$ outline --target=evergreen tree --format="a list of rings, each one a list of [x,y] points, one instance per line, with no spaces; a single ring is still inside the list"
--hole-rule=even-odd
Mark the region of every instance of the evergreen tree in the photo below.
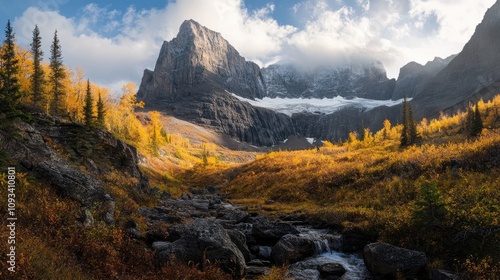
[[[106,113],[104,107],[104,103],[101,97],[101,93],[99,92],[98,96],[97,109],[97,125],[102,128],[103,126],[104,128],[105,116]]]
[[[16,57],[15,48],[15,34],[14,34],[9,20],[7,23],[5,34],[6,38],[5,39],[0,58],[1,58],[0,77],[1,78],[0,85],[0,113],[2,117],[10,119],[22,114],[17,108],[21,97],[20,86],[17,76],[19,69],[19,62]]]
[[[87,85],[85,101],[84,110],[84,122],[86,127],[88,128],[92,127],[93,123],[93,102],[91,92],[90,83],[88,79],[87,81]]]
[[[481,133],[483,128],[483,124],[480,112],[479,111],[479,107],[476,103],[475,109],[474,116],[472,124],[471,135],[473,137],[479,136]]]
[[[33,55],[33,73],[30,78],[31,80],[33,103],[34,106],[38,106],[39,102],[43,101],[44,97],[44,78],[45,74],[43,69],[41,65],[43,58],[43,52],[41,48],[41,38],[39,29],[37,25],[33,31],[33,37],[31,47],[31,51]]]
[[[403,118],[402,122],[403,126],[401,134],[401,141],[400,145],[403,147],[408,145],[410,144],[409,133],[409,120],[408,103],[405,95],[404,100],[402,106],[403,104]]]
[[[417,130],[417,126],[413,115],[413,111],[411,105],[407,102],[406,97],[404,97],[403,106],[403,127],[401,137],[401,146],[403,147],[415,144],[420,140],[420,137]]]
[[[51,104],[50,109],[51,114],[56,115],[61,115],[63,110],[63,103],[64,87],[62,81],[66,76],[65,71],[63,67],[61,47],[59,41],[56,30],[54,34],[54,38],[51,47],[50,68],[51,70],[50,81],[52,88],[52,100]]]

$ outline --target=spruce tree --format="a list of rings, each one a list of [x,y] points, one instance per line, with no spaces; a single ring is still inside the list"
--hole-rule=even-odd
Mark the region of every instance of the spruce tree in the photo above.
[[[99,92],[98,96],[97,109],[97,125],[102,128],[103,126],[104,128],[105,116],[106,113],[104,107],[104,103],[101,97],[101,93]]]
[[[19,104],[21,95],[19,82],[17,78],[17,75],[19,71],[19,62],[16,57],[15,48],[15,34],[14,34],[9,20],[6,27],[5,34],[5,39],[0,58],[1,58],[0,76],[1,80],[0,87],[0,114],[5,118],[10,119],[21,115],[21,113],[17,108]]]
[[[52,95],[52,100],[51,104],[50,109],[51,114],[56,115],[61,115],[63,110],[63,103],[64,87],[62,81],[66,76],[66,74],[63,65],[61,48],[57,34],[57,29],[54,34],[53,42],[51,46],[50,69],[51,69],[50,82],[52,87],[51,91]]]
[[[483,128],[483,124],[480,112],[479,111],[479,107],[476,103],[475,109],[474,116],[472,124],[471,135],[473,137],[479,136],[481,133]]]
[[[402,147],[406,146],[410,144],[409,133],[409,118],[408,103],[406,97],[406,95],[402,104],[403,106],[403,115],[402,124],[403,126],[401,134],[401,140],[400,144]]]
[[[44,97],[44,78],[45,74],[43,69],[41,65],[43,58],[43,52],[41,48],[41,38],[39,29],[37,25],[33,31],[33,36],[31,46],[31,51],[33,55],[33,73],[31,77],[30,76],[32,91],[32,99],[34,107],[39,106],[39,103],[43,101]]]
[[[91,128],[93,124],[93,102],[91,92],[90,83],[88,79],[87,81],[87,85],[85,101],[84,110],[84,123],[87,128]]]

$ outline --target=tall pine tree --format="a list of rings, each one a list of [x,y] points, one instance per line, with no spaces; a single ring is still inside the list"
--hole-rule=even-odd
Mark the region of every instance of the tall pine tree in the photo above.
[[[21,95],[19,82],[17,78],[17,75],[19,71],[19,62],[16,57],[15,46],[15,34],[14,34],[9,20],[6,27],[5,34],[5,39],[0,58],[1,58],[0,73],[0,106],[1,110],[0,114],[0,118],[5,118],[10,119],[21,115],[21,113],[17,108],[19,104]]]
[[[401,144],[399,144],[403,147],[406,146],[410,144],[409,131],[409,116],[408,103],[405,95],[404,100],[402,106],[403,104],[403,117],[402,124],[403,126],[401,134]]]
[[[93,101],[91,93],[90,83],[88,79],[87,81],[87,85],[85,101],[84,110],[84,121],[85,125],[87,128],[91,128],[93,124]]]
[[[30,78],[31,82],[32,96],[32,100],[34,107],[39,106],[40,102],[44,101],[45,95],[44,88],[45,84],[44,80],[45,74],[43,69],[41,65],[43,58],[43,52],[41,48],[41,38],[39,29],[37,25],[36,25],[33,31],[33,36],[31,46],[31,51],[33,55],[33,73]]]
[[[413,111],[411,106],[404,96],[403,107],[403,127],[401,135],[401,146],[403,147],[415,144],[420,140],[420,137],[417,130],[417,126],[414,118]]]
[[[104,127],[105,120],[105,116],[106,112],[105,113],[104,103],[101,97],[101,93],[99,92],[98,96],[97,109],[97,125],[102,128]]]
[[[51,72],[50,79],[52,98],[50,109],[50,113],[54,115],[62,115],[63,111],[63,105],[64,87],[62,81],[66,76],[66,74],[63,65],[61,48],[57,34],[57,29],[54,34],[53,41],[51,47],[50,68]]]
[[[476,137],[480,135],[483,129],[483,124],[481,116],[479,109],[479,106],[476,104],[475,108],[473,121],[472,124],[471,135],[472,137]]]

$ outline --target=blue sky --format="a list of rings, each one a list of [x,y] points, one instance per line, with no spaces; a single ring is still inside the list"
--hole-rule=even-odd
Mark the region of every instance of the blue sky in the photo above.
[[[33,25],[38,24],[42,34],[46,57],[53,33],[57,29],[61,42],[65,64],[72,67],[81,66],[89,79],[118,92],[123,83],[130,81],[139,84],[144,68],[153,68],[162,42],[174,38],[182,21],[191,18],[220,33],[246,58],[264,66],[274,62],[294,59],[298,61],[339,63],[339,58],[349,61],[372,59],[381,61],[385,67],[389,77],[397,77],[400,67],[413,60],[423,64],[437,56],[444,57],[459,52],[470,37],[486,11],[496,0],[426,0],[262,0],[155,0],[141,1],[123,0],[119,1],[53,0],[30,0],[20,1],[0,0],[0,17],[5,23],[8,18],[12,20],[18,44],[25,47],[29,46]]]

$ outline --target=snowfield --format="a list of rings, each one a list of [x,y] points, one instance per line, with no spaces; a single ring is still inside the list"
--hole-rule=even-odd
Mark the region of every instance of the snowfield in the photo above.
[[[290,116],[295,113],[306,112],[320,114],[330,114],[343,108],[348,107],[356,107],[368,110],[381,106],[394,106],[402,103],[404,99],[396,100],[376,100],[360,98],[354,97],[356,98],[349,99],[339,96],[333,98],[315,99],[293,98],[271,98],[265,97],[262,99],[250,100],[231,93],[231,95],[244,102],[247,102],[253,106],[258,107],[267,108]]]

